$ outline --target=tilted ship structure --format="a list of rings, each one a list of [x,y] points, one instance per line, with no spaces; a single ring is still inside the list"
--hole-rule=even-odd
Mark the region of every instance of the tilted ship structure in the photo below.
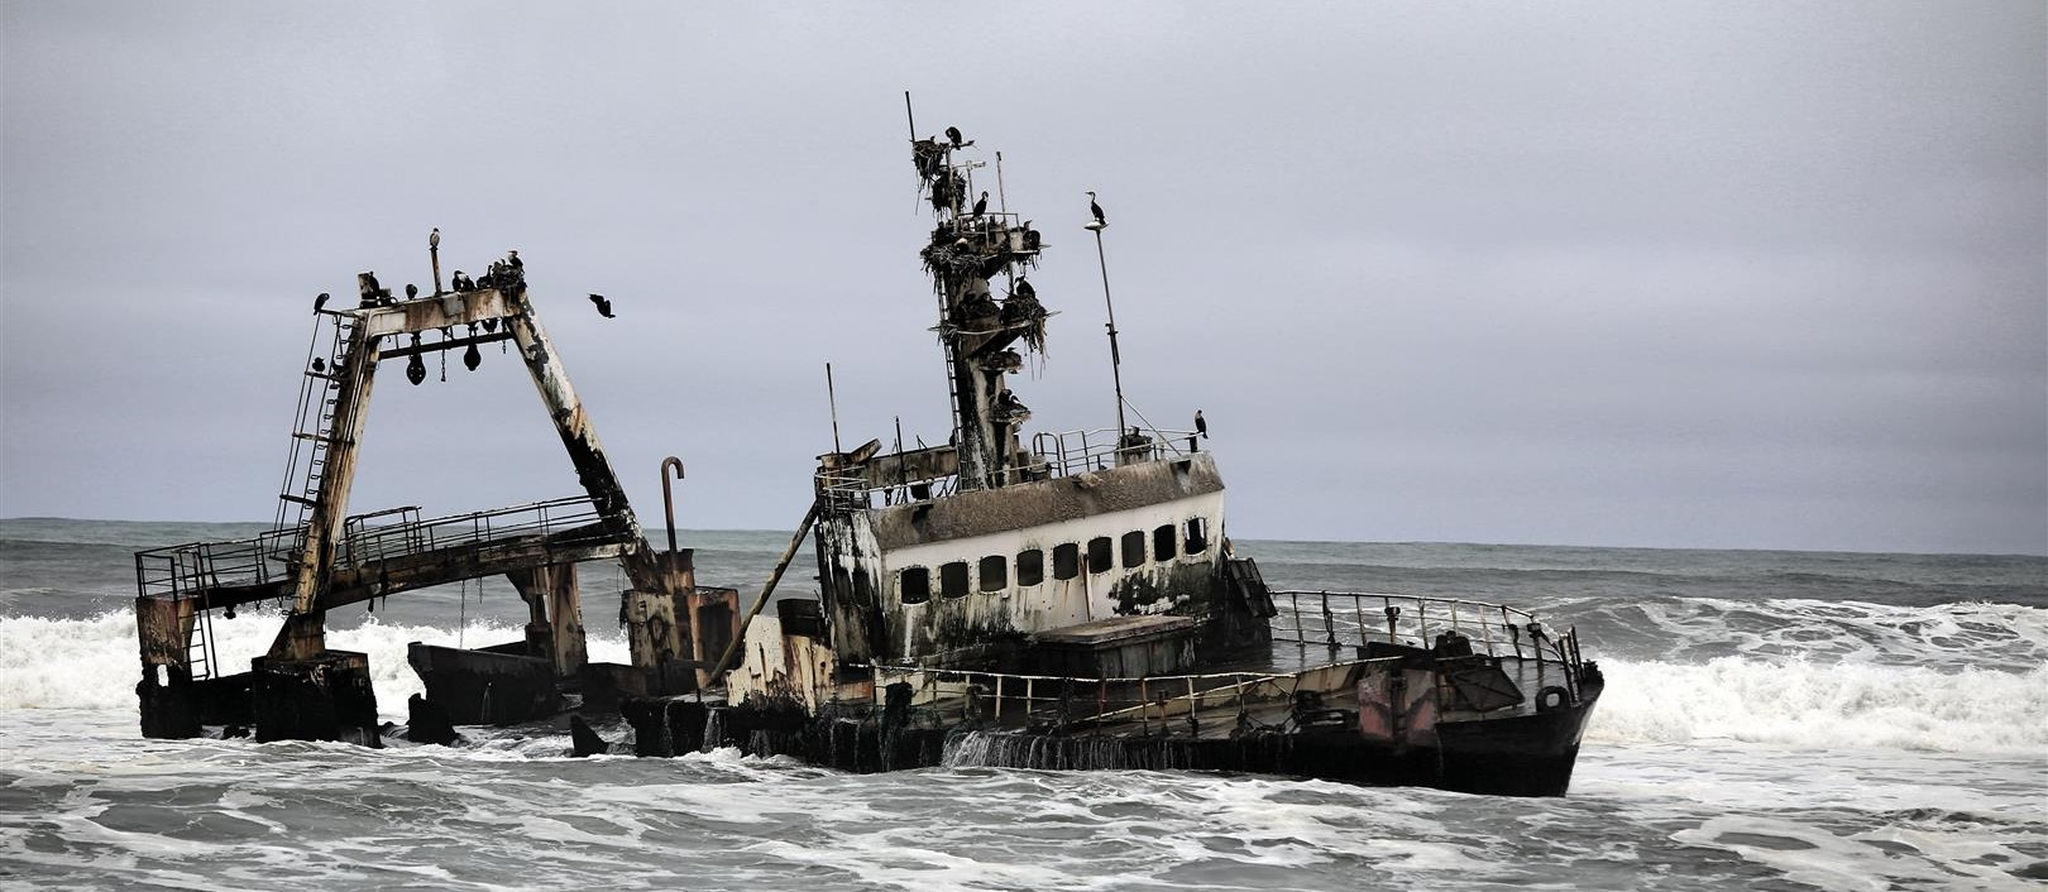
[[[988,203],[968,142],[912,138],[912,162],[935,223],[920,255],[933,284],[954,429],[944,446],[868,443],[819,456],[814,502],[750,612],[742,615],[735,589],[696,586],[689,549],[648,545],[529,302],[517,256],[494,265],[487,282],[464,281],[421,300],[394,300],[366,275],[360,308],[322,311],[333,347],[312,366],[288,480],[300,480],[271,534],[233,543],[196,543],[137,555],[144,734],[192,737],[207,725],[252,724],[257,738],[381,739],[364,656],[326,650],[320,631],[324,610],[415,588],[504,573],[532,609],[524,640],[474,650],[414,645],[410,658],[428,693],[409,705],[413,741],[446,742],[457,725],[542,721],[569,706],[624,714],[640,755],[663,756],[727,745],[861,772],[962,764],[1062,769],[1154,768],[1238,771],[1516,795],[1563,795],[1603,678],[1571,630],[1556,631],[1505,605],[1441,598],[1271,588],[1226,537],[1224,482],[1201,432],[1126,425],[1120,382],[1115,428],[1026,434],[1031,414],[1010,384],[1030,353],[1044,351],[1049,316],[1027,278],[1046,246],[1029,220]],[[556,422],[586,496],[428,521],[406,511],[347,516],[347,486],[376,362],[512,339]],[[618,559],[632,584],[619,605],[633,663],[596,665],[585,659],[576,563]],[[287,605],[277,645],[247,673],[216,673],[206,642],[214,613],[268,598]],[[807,537],[817,558],[818,597],[769,598]],[[603,746],[579,721],[578,751]]]

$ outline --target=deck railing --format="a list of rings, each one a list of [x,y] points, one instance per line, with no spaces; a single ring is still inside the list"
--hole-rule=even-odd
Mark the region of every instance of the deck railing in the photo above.
[[[1475,655],[1536,660],[1538,668],[1554,663],[1575,697],[1579,695],[1581,660],[1575,628],[1555,635],[1526,611],[1482,601],[1379,593],[1282,590],[1271,592],[1280,613],[1272,619],[1275,652],[1293,648],[1301,663],[1285,671],[1236,671],[1155,676],[1093,678],[879,664],[866,667],[874,672],[874,706],[880,707],[892,682],[912,683],[916,703],[931,709],[959,710],[961,721],[982,720],[996,726],[1130,722],[1174,733],[1200,711],[1234,707],[1238,715],[1249,715],[1251,705],[1290,701],[1302,690],[1323,691],[1358,665],[1402,660],[1398,655],[1365,659],[1363,649],[1369,640],[1431,649],[1442,634],[1454,632],[1468,640]]]
[[[602,516],[590,498],[576,496],[421,520],[416,506],[351,517],[344,522],[344,535],[335,552],[335,569],[349,569],[416,554],[535,535],[552,538],[566,544],[609,541],[617,535],[601,529]],[[288,580],[296,570],[304,541],[304,527],[273,530],[246,539],[188,543],[136,553],[138,592],[141,596],[171,599],[202,596],[206,591],[226,587],[264,585]],[[369,521],[396,516],[396,523],[373,524]],[[590,533],[564,538],[563,534],[584,529]]]
[[[1364,647],[1370,640],[1431,649],[1446,632],[1467,638],[1475,654],[1553,662],[1569,667],[1575,677],[1581,661],[1575,627],[1556,633],[1528,612],[1498,604],[1470,600],[1381,593],[1330,591],[1276,590],[1271,593],[1279,612],[1271,622],[1275,646],[1293,645],[1299,658],[1307,663],[1310,650],[1322,649],[1326,659]]]

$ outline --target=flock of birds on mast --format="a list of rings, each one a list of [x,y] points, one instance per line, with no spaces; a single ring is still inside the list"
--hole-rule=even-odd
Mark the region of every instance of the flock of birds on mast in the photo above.
[[[492,263],[490,272],[481,279],[474,279],[461,270],[453,271],[450,282],[451,292],[460,293],[491,289],[523,282],[523,263],[516,249],[511,249],[504,259]],[[390,306],[398,302],[388,289],[382,287],[373,271],[362,274],[364,294],[360,307]],[[591,293],[587,296],[601,317],[616,318],[611,301],[601,294]],[[428,241],[430,253],[434,259],[438,286],[438,251],[441,241],[440,230],[436,227],[431,230]],[[331,299],[331,293],[323,292],[316,296],[313,311],[320,314]],[[417,285],[410,283],[404,286],[405,301],[419,300],[420,293]],[[496,320],[486,319],[483,324],[490,330],[496,330]],[[432,297],[447,292],[437,291]]]
[[[461,270],[454,271],[449,282],[454,293],[518,287],[524,284],[524,266],[516,249],[508,251],[505,258],[493,262],[484,277],[474,280]],[[374,271],[359,273],[359,287],[362,293],[361,308],[393,306],[400,302],[378,281]],[[473,372],[482,364],[477,344],[477,330],[480,325],[486,333],[495,333],[500,323],[497,317],[489,317],[467,324],[470,338],[462,361]],[[425,381],[426,371],[421,356],[421,334],[414,331],[406,373],[411,383],[417,385]],[[439,290],[439,264],[440,230],[436,227],[429,233],[428,244],[436,279],[435,298],[449,292]],[[611,301],[601,294],[591,293],[587,296],[599,314],[606,319],[616,318]],[[312,373],[325,376],[330,366],[328,358],[316,357],[311,362]],[[315,314],[323,313],[332,296],[328,291],[316,295],[313,308]],[[417,284],[404,285],[405,301],[420,300],[420,292]],[[454,338],[453,325],[440,329],[444,343]],[[444,358],[442,380],[445,380],[445,348],[441,348]],[[338,367],[341,361],[337,356],[331,365]]]
[[[1107,226],[1106,215],[1098,202],[1096,192],[1092,191],[1085,192],[1089,198],[1089,208],[1093,219],[1087,228],[1099,231]],[[958,149],[974,146],[974,141],[965,139],[961,130],[956,126],[947,126],[943,132],[948,142],[947,149]],[[984,189],[973,204],[969,216],[980,217],[986,214],[988,205],[989,193]],[[937,146],[937,138],[933,137],[920,142],[920,145]],[[921,168],[928,178],[939,172],[920,164]]]

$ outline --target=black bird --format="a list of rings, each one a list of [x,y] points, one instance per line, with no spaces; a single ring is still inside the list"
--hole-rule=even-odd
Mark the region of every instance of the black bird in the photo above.
[[[331,299],[330,293],[322,292],[316,298],[313,309],[316,314],[322,311],[323,306]]]
[[[589,298],[595,306],[600,315],[605,318],[615,318],[610,301],[600,294],[590,293]]]
[[[312,368],[315,373],[323,373],[327,367],[324,358],[315,357],[312,361]]]
[[[437,250],[441,239],[438,227],[434,227],[431,231],[429,241],[430,251]]]
[[[955,126],[950,126],[945,129],[945,133],[954,148],[960,148],[969,145],[963,139],[963,135],[959,129]]]
[[[972,215],[977,217],[983,215],[986,211],[988,200],[988,191],[982,191],[978,200],[973,204]]]
[[[408,283],[405,289],[408,300],[413,300],[417,298],[418,290],[416,284]]]
[[[1028,280],[1020,277],[1013,290],[1015,296],[1026,298],[1035,298],[1035,287],[1030,284]]]
[[[1194,421],[1196,431],[1199,436],[1206,439],[1208,436],[1208,427],[1201,411],[1199,408],[1195,414]]]
[[[1095,199],[1097,194],[1093,191],[1086,192],[1090,198],[1090,209],[1097,224],[1101,226],[1106,226],[1106,218],[1102,209]]]
[[[523,270],[523,263],[519,258],[517,250],[508,250],[508,262],[511,267],[515,269]]]
[[[472,290],[472,284],[462,270],[455,270],[451,280],[451,284],[454,290],[458,292],[464,292]]]

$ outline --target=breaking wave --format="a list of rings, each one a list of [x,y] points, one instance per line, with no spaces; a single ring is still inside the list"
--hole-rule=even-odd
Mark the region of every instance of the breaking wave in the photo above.
[[[0,617],[0,709],[76,708],[138,710],[134,686],[140,678],[134,616],[125,612],[111,612],[87,619],[54,619],[39,617]],[[423,692],[422,684],[406,660],[407,645],[414,640],[436,645],[477,647],[522,638],[522,629],[492,622],[473,622],[459,630],[419,625],[383,624],[373,618],[356,628],[330,629],[326,637],[331,648],[367,653],[380,712],[401,719],[409,695]],[[214,645],[219,664],[233,671],[245,671],[251,659],[267,651],[278,627],[273,614],[252,612],[235,621],[215,620]],[[626,641],[593,636],[588,639],[588,655],[592,661],[628,661]]]
[[[1790,657],[1776,648],[1751,646],[1731,655],[1650,659],[1600,658],[1609,682],[1587,736],[1594,742],[1673,743],[1715,739],[1809,747],[1849,747],[1961,752],[2038,752],[2048,747],[2048,664],[2033,658],[2044,610],[2006,605],[1963,605],[1916,609],[1830,604],[1855,615],[1855,624],[1867,629],[1893,627],[1908,619],[1943,631],[1976,628],[1983,638],[2004,637],[1997,657],[1978,664],[1929,660],[1914,666],[1870,658],[1870,641],[1844,651],[1824,646]],[[133,617],[124,611],[84,619],[0,617],[0,709],[136,709],[137,649]],[[460,630],[372,621],[358,627],[329,630],[332,647],[368,653],[381,712],[398,718],[408,696],[423,689],[405,658],[411,641],[476,647],[520,638],[521,631],[511,624],[477,621]],[[215,621],[215,642],[221,666],[242,667],[269,647],[277,624],[270,615],[250,615],[236,621]],[[1806,605],[1777,606],[1778,631],[1764,637],[1785,644],[1802,636],[1782,631],[1816,621]],[[588,644],[592,660],[627,662],[625,641],[593,636]],[[1657,616],[1662,633],[1688,639],[1705,631],[1686,628],[1701,618]],[[1895,652],[1901,648],[1896,636],[1874,649]],[[1825,618],[1839,630],[1846,616],[1839,614]]]
[[[2048,666],[2020,672],[1968,667],[1952,671],[1852,662],[1771,661],[1747,657],[1719,657],[1702,664],[1600,660],[1608,682],[1588,732],[1590,741],[1676,743],[1715,738],[1814,747],[1871,747],[1962,752],[2039,752],[2048,746]]]

